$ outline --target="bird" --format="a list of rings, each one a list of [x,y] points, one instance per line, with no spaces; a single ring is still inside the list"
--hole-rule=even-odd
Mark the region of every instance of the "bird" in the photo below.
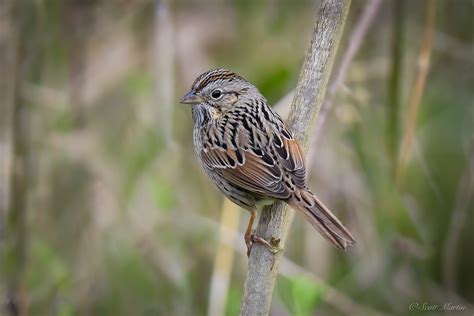
[[[267,101],[257,88],[243,77],[230,70],[220,68],[204,72],[196,78],[190,90],[180,99],[181,103],[190,105],[194,124],[193,139],[196,155],[204,171],[221,192],[230,200],[251,213],[244,237],[249,257],[253,243],[260,243],[275,251],[274,246],[254,232],[253,225],[260,207],[279,201],[283,201],[300,214],[326,239],[338,249],[344,250],[355,243],[355,239],[339,220],[308,188],[304,154],[298,141],[279,115],[269,106]]]

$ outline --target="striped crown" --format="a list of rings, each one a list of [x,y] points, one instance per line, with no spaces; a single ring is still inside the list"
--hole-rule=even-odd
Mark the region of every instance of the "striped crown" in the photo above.
[[[200,75],[194,82],[192,86],[192,90],[197,91],[202,90],[205,86],[211,82],[214,82],[220,80],[226,80],[230,82],[234,80],[239,80],[247,82],[247,80],[233,72],[229,70],[225,69],[213,69],[215,70],[210,70]]]

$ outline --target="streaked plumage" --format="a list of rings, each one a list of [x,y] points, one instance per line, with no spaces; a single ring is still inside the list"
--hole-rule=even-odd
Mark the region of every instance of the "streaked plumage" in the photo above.
[[[344,249],[354,243],[354,238],[332,213],[328,210],[306,186],[306,178],[305,159],[299,144],[278,114],[269,107],[266,100],[253,85],[237,74],[225,69],[215,69],[202,74],[195,80],[190,91],[183,98],[181,102],[191,104],[194,123],[194,143],[197,156],[207,174],[224,194],[235,203],[248,210],[252,214],[246,234],[246,242],[250,252],[251,241],[265,242],[260,238],[252,238],[252,228],[256,209],[259,205],[276,200],[284,201],[303,215],[321,234],[338,248]]]

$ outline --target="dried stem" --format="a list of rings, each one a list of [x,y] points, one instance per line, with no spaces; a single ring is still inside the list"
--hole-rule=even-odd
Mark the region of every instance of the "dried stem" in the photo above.
[[[333,287],[316,274],[304,268],[285,256],[282,256],[281,261],[279,274],[283,276],[292,278],[301,276],[320,284],[324,287],[325,291],[321,298],[325,302],[343,314],[350,315],[384,315],[381,312],[376,310],[369,306],[358,303],[344,293]],[[230,247],[240,254],[244,255],[247,250],[243,242],[242,244],[243,235],[234,231],[229,231],[229,227],[220,225],[222,224],[199,217],[194,217],[190,220],[194,222],[198,221],[203,225],[209,226],[209,228],[214,230],[218,227],[222,233],[220,241],[224,244]]]
[[[436,0],[427,0],[426,5],[426,12],[424,32],[420,51],[417,64],[417,72],[408,102],[408,114],[402,138],[398,159],[395,178],[398,188],[402,185],[406,164],[412,147],[417,115],[420,105],[429,69],[433,40],[435,15],[436,11]]]
[[[5,243],[1,244],[0,264],[1,272],[6,274],[1,278],[5,281],[6,295],[6,310],[8,315],[28,315],[28,299],[25,276],[27,262],[28,228],[27,216],[30,188],[35,179],[34,170],[34,161],[31,154],[33,146],[31,128],[32,128],[31,111],[27,104],[20,98],[21,92],[21,82],[25,80],[36,80],[41,68],[39,54],[33,48],[37,48],[32,40],[36,35],[35,30],[31,26],[36,24],[38,17],[37,11],[28,15],[28,3],[19,1],[3,1],[0,7],[0,19],[5,23],[10,23],[12,41],[2,48],[11,54],[9,62],[12,62],[7,79],[11,90],[8,94],[11,110],[10,116],[11,150],[12,155],[8,209],[5,220]]]
[[[456,274],[458,270],[457,264],[458,254],[458,246],[461,234],[466,224],[466,220],[468,216],[469,208],[473,195],[474,189],[474,136],[471,140],[466,169],[461,178],[456,199],[456,203],[451,216],[451,222],[443,249],[443,280],[445,285],[449,291],[453,292],[457,289]]]
[[[84,126],[85,120],[84,104],[85,102],[83,93],[86,79],[86,49],[87,35],[91,32],[90,29],[93,23],[84,23],[84,21],[90,21],[93,15],[89,4],[78,1],[69,1],[65,3],[65,16],[66,14],[65,25],[66,37],[69,47],[70,54],[69,59],[69,101],[72,111],[75,124],[79,127]]]
[[[399,0],[392,3],[393,9],[394,11],[392,31],[393,32],[391,46],[391,62],[390,73],[388,81],[388,100],[387,123],[387,147],[392,168],[391,173],[394,174],[398,152],[399,125],[400,103],[401,95],[400,80],[402,72],[402,66],[404,49],[404,40],[403,36],[404,32],[403,26],[404,22],[403,15],[405,0]]]
[[[307,169],[311,170],[313,165],[316,161],[316,150],[327,116],[331,109],[334,103],[333,101],[335,96],[342,87],[348,72],[349,67],[360,49],[364,40],[368,30],[374,19],[380,7],[381,0],[368,0],[365,4],[363,9],[357,20],[349,37],[348,46],[343,55],[337,70],[328,87],[328,91],[326,95],[319,114],[316,127],[313,133],[312,143],[309,149],[307,162]],[[314,229],[309,225],[305,227],[305,249],[314,249]],[[311,252],[305,252],[306,259],[313,258],[312,262],[321,262],[325,255],[320,251],[315,251]],[[319,264],[319,269],[324,269],[328,264]],[[320,245],[327,251],[329,248],[324,244]]]
[[[310,46],[307,52],[296,90],[291,112],[287,123],[305,150],[308,148],[310,136],[323,100],[329,76],[350,5],[350,0],[324,0],[321,5],[318,18],[314,29]],[[244,295],[241,305],[241,315],[267,315],[269,311],[275,282],[282,256],[281,252],[275,255],[269,252],[268,249],[259,245],[254,245],[249,260],[248,271],[245,284]],[[282,203],[276,203],[272,206],[266,207],[262,210],[257,230],[257,234],[269,240],[279,241],[283,247],[291,217],[287,207]]]
[[[28,170],[27,153],[27,131],[26,112],[23,104],[18,101],[19,87],[19,64],[20,60],[18,47],[20,34],[19,29],[20,24],[15,14],[19,8],[13,1],[2,1],[0,5],[0,51],[0,73],[5,74],[0,81],[0,107],[1,111],[0,128],[0,226],[1,239],[0,250],[2,280],[7,282],[6,301],[6,306],[0,306],[4,310],[10,315],[27,315],[27,306],[24,283],[24,273],[26,249],[26,220],[27,174]]]
[[[312,145],[309,150],[308,157],[308,170],[314,160],[314,156],[316,152],[316,144],[319,138],[327,116],[333,104],[333,100],[334,96],[343,83],[348,71],[349,66],[360,48],[368,29],[372,23],[375,16],[381,4],[381,0],[369,0],[366,4],[362,13],[356,24],[354,29],[350,36],[348,47],[342,59],[341,63],[334,79],[328,87],[328,92],[321,107],[321,110],[318,117],[318,123],[314,131],[312,141]]]
[[[219,243],[214,261],[214,265],[210,288],[208,315],[210,316],[217,315],[225,315],[225,307],[233,264],[234,252],[233,247],[223,242],[225,240],[233,240],[237,234],[241,212],[240,207],[235,204],[228,199],[224,199],[221,215],[219,238]]]
[[[173,119],[174,77],[174,29],[167,0],[157,0],[156,5],[154,35],[155,37],[152,58],[154,58],[154,79],[156,83],[156,97],[159,107],[155,107],[157,112],[152,115],[153,117],[160,118],[159,125],[164,138],[168,147],[173,146],[172,123]]]
[[[12,173],[13,141],[13,116],[15,97],[15,80],[10,76],[3,75],[0,79],[0,95],[2,96],[0,100],[0,125],[0,242],[5,237],[4,228],[5,224],[4,222],[10,203],[10,188]],[[2,52],[0,55],[0,73],[5,74],[16,74],[16,59],[17,55],[16,48],[16,34],[12,14],[13,2],[5,1],[0,2],[0,45]]]

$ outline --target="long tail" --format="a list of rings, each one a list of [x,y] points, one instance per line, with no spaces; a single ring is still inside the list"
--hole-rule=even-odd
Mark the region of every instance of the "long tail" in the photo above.
[[[343,250],[350,246],[354,245],[355,241],[354,237],[351,234],[341,223],[331,211],[310,191],[305,189],[300,189],[294,193],[293,197],[288,202],[291,207],[298,211],[317,229],[319,233],[336,247]]]

